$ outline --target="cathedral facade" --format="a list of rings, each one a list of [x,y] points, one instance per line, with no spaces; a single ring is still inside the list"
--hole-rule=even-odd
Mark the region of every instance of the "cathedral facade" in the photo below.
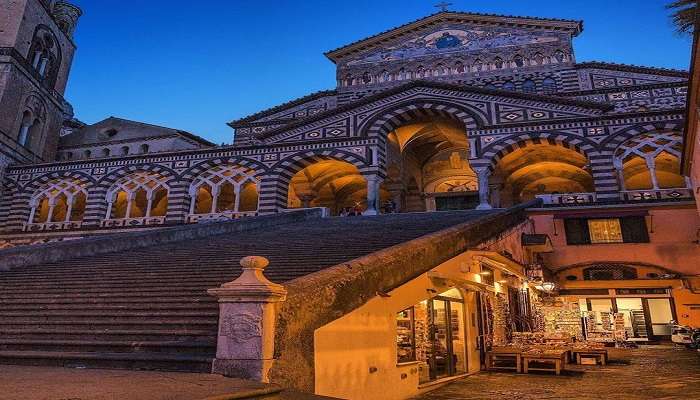
[[[217,146],[186,132],[112,118],[88,127],[70,116],[70,107],[59,96],[65,86],[73,50],[71,34],[80,11],[66,3],[27,0],[24,12],[47,20],[21,18],[16,37],[3,47],[5,77],[0,88],[9,107],[3,107],[4,157],[13,164],[6,168],[0,218],[4,232],[73,232],[174,224],[273,213],[289,208],[324,206],[334,214],[357,208],[365,214],[379,213],[389,205],[392,211],[421,211],[510,206],[539,196],[553,203],[585,203],[687,198],[691,193],[678,171],[688,74],[684,71],[596,62],[576,62],[572,40],[583,31],[582,21],[441,12],[325,53],[337,66],[337,88],[316,93],[228,123],[235,131],[232,145]],[[24,81],[22,89],[11,83]]]

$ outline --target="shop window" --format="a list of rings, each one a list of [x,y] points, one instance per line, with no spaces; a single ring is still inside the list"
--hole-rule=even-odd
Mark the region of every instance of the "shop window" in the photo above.
[[[416,361],[415,334],[415,328],[414,307],[411,307],[402,311],[397,314],[397,363]]]
[[[632,216],[634,217],[610,218],[598,218],[592,219],[570,218],[564,219],[567,244],[571,245],[588,244],[617,243],[648,243],[649,239],[644,216]]]
[[[467,368],[466,349],[466,333],[464,323],[464,304],[458,290],[443,293],[431,299],[422,301],[409,308],[397,313],[397,362],[404,362],[418,361],[419,379],[421,383],[465,372]]]

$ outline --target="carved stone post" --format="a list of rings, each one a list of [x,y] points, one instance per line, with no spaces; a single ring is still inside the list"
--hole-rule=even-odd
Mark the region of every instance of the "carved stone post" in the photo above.
[[[209,294],[218,298],[219,306],[219,326],[216,357],[213,362],[212,373],[232,377],[269,382],[269,373],[273,360],[276,313],[274,304],[285,300],[286,291],[282,285],[272,283],[263,276],[263,270],[270,263],[266,258],[257,256],[248,256],[239,261],[244,270],[238,278],[217,288],[208,290]]]

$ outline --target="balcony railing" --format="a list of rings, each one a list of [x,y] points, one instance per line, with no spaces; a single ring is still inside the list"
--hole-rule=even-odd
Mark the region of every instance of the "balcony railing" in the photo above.
[[[219,213],[195,214],[189,214],[187,217],[187,223],[201,223],[221,221],[257,216],[259,212],[255,211],[236,212],[230,211],[227,211]]]
[[[592,203],[596,201],[596,197],[595,193],[565,193],[561,194],[549,194],[539,195],[535,196],[539,199],[542,199],[544,204],[553,205],[559,204],[563,205],[567,205],[582,204]]]
[[[673,188],[669,189],[659,189],[637,190],[628,190],[620,192],[620,199],[628,201],[646,201],[653,200],[676,199],[686,199],[684,198],[693,199],[693,194],[692,189],[686,188]]]
[[[29,232],[54,231],[74,229],[79,229],[82,225],[82,221],[70,221],[66,222],[56,222],[34,223],[25,223],[22,231]]]
[[[160,225],[164,224],[165,220],[165,216],[152,216],[150,217],[124,218],[105,219],[101,221],[100,227],[128,227],[139,226]]]

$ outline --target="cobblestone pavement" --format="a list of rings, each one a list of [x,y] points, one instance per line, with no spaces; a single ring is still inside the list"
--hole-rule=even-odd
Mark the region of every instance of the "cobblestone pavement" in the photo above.
[[[562,399],[588,400],[599,399],[611,400],[654,399],[660,400],[675,399],[700,399],[700,353],[682,348],[667,346],[648,346],[633,350],[625,349],[611,349],[610,353],[611,363],[606,366],[587,366],[567,365],[568,370],[560,376],[544,373],[523,375],[514,373],[486,372],[474,375],[454,382],[418,397],[413,400],[451,400],[502,399],[525,400]]]

